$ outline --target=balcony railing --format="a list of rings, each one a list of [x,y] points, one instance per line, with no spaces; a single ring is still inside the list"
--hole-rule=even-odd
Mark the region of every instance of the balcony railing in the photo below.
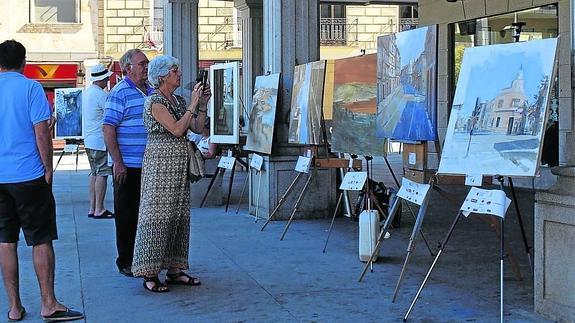
[[[320,45],[353,45],[357,43],[358,37],[358,19],[356,18],[351,19],[343,18],[320,18]]]
[[[417,18],[400,18],[399,21],[399,31],[404,31],[417,28],[419,24],[419,19]]]

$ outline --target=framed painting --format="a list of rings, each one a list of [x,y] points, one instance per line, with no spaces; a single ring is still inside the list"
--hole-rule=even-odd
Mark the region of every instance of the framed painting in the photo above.
[[[536,175],[538,167],[548,108],[549,95],[552,84],[556,56],[557,38],[525,42],[467,48],[464,53],[438,172],[445,174],[474,174],[531,177]]]
[[[370,54],[361,56],[335,60],[334,65],[333,111],[332,132],[331,138],[333,151],[361,155],[384,156],[384,139],[376,138],[377,90],[377,54]]]
[[[247,150],[258,152],[265,154],[271,154],[275,119],[277,99],[279,86],[280,72],[274,74],[258,76],[256,78],[252,103],[252,107],[249,114],[249,126],[245,148]]]
[[[322,109],[326,62],[323,60],[295,66],[291,105],[289,131],[288,142],[297,144],[318,145],[323,144],[325,140],[322,128]]]
[[[210,141],[214,143],[227,144],[239,144],[239,115],[240,111],[239,100],[239,62],[230,62],[232,63],[217,64],[210,66],[210,88],[212,93],[212,97],[210,101],[210,109],[209,113],[210,119]]]
[[[83,88],[61,88],[59,89],[55,89],[54,100],[54,107],[56,115],[55,136],[56,139],[83,139],[82,126],[82,96]]]
[[[400,141],[432,141],[437,139],[436,123],[437,79],[437,26],[435,25],[378,37],[377,50],[378,55],[377,72],[377,80],[378,88],[377,99],[378,103],[377,112],[376,135],[381,138],[388,138]]]

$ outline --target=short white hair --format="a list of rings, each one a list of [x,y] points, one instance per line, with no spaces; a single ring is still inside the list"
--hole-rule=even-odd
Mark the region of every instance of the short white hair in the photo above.
[[[179,67],[179,60],[169,55],[161,55],[154,58],[149,62],[148,67],[148,80],[154,88],[158,88],[160,84],[160,77],[166,76],[173,67],[175,66]]]

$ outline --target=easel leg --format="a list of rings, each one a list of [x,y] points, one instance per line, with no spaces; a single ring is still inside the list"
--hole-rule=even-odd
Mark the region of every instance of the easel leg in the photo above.
[[[327,236],[325,244],[323,250],[323,252],[324,254],[330,237],[334,222],[336,216],[340,206],[342,200],[343,194],[344,196],[345,191],[341,191],[343,192],[340,192],[336,205],[335,211],[334,211],[333,215],[328,232],[328,236]]]
[[[308,178],[294,206],[294,208],[290,216],[282,234],[279,240],[283,240],[295,215],[303,198],[303,196],[307,189],[311,180],[313,177],[313,170],[312,170],[308,177]]]
[[[79,154],[79,144],[76,149],[76,157],[75,170],[77,173],[78,168]]]
[[[504,307],[503,299],[504,297],[504,253],[505,255],[504,246],[504,218],[502,217],[500,221],[501,221],[500,241],[500,322],[503,323]]]
[[[248,174],[246,178],[242,187],[242,188],[238,202],[237,208],[235,213],[238,214],[241,202],[241,201],[245,192],[246,187],[251,175],[251,168],[248,168]]]
[[[531,258],[531,252],[532,248],[530,247],[528,243],[522,218],[519,208],[518,202],[514,188],[512,178],[508,176],[508,180],[511,191],[514,204],[519,223],[523,241],[524,247],[527,254],[530,267],[530,268],[533,274],[533,266]]]
[[[235,173],[235,164],[231,171],[230,180],[228,187],[228,191],[226,203],[225,212],[229,211],[228,210],[230,200],[231,192],[233,184],[233,181]]]
[[[358,282],[361,282],[367,270],[372,264],[375,258],[375,256],[380,247],[385,235],[388,231],[395,216],[399,208],[400,202],[401,204],[401,199],[398,197],[394,202],[382,229],[378,237],[376,245],[370,258],[365,265],[363,270],[360,275]]]
[[[205,194],[200,205],[200,208],[202,208],[205,201],[216,179],[220,172],[220,170],[222,170],[223,173],[223,169],[218,168],[220,167],[217,167],[212,177]]]
[[[278,202],[278,203],[272,212],[268,217],[268,218],[264,224],[261,229],[262,232],[268,224],[284,202],[286,197],[291,191],[303,173],[298,173],[298,174],[294,179],[287,189]]]
[[[261,170],[259,171],[258,172],[258,185],[256,201],[255,221],[257,224],[257,222],[259,218],[258,214],[259,210],[260,202],[259,204],[260,199],[261,187],[261,182],[262,174]]]
[[[54,168],[53,170],[54,172],[57,168],[61,160],[62,159],[65,152],[63,149],[59,157],[55,167]]]
[[[385,161],[389,171],[393,178],[395,183],[398,188],[398,190],[401,186],[387,158],[384,156]],[[431,256],[434,256],[433,250],[431,248],[422,230],[420,230],[420,233],[423,240]],[[417,221],[417,219],[410,205],[406,203],[406,205],[408,209],[411,216]]]
[[[439,250],[432,264],[425,277],[414,298],[408,310],[403,319],[404,322],[407,321],[408,317],[414,306],[418,298],[428,279],[437,262],[443,251],[450,237],[453,232],[455,227],[459,220],[460,216],[460,212],[458,212]]]
[[[407,249],[407,253],[401,270],[400,275],[395,288],[392,299],[392,302],[395,302],[396,297],[403,279],[410,256],[415,250],[415,240],[417,236],[417,232],[420,231],[421,226],[425,215],[428,203],[429,197],[430,192],[428,192],[428,196],[422,204],[420,208],[418,213],[416,222],[412,231]]]

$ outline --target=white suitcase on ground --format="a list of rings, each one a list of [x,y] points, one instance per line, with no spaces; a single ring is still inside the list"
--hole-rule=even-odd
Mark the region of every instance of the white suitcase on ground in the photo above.
[[[367,262],[370,258],[373,251],[376,245],[380,231],[378,210],[364,210],[359,217],[359,257],[362,262]],[[379,250],[378,250],[374,259],[375,261],[379,255]]]

